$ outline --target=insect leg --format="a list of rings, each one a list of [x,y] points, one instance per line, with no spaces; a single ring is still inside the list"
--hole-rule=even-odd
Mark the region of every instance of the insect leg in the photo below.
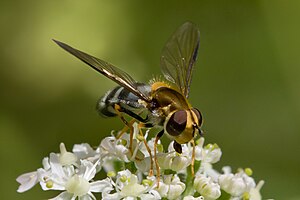
[[[126,125],[121,131],[121,133],[116,137],[119,138],[129,129],[130,129],[130,138],[129,151],[132,153],[130,154],[134,153],[132,152],[133,136],[133,123],[137,120],[133,119],[129,122],[124,118],[121,112],[123,111],[121,107],[117,104],[114,105],[114,109],[115,109],[117,114],[125,125]]]
[[[173,146],[176,152],[181,154],[182,152],[182,148],[181,144],[180,144],[175,141],[173,142]]]
[[[147,150],[149,154],[150,160],[150,165],[149,176],[153,176],[153,159],[150,147],[148,146],[147,141],[144,137],[143,133],[141,129],[143,127],[145,127],[145,125],[141,123],[139,123],[139,130],[141,137],[142,135],[143,141]]]
[[[114,108],[117,114],[120,118],[124,124],[130,128],[129,123],[128,121],[127,123],[127,121],[123,116],[121,113],[123,111],[121,107],[119,106],[121,105],[115,104],[114,103]]]
[[[192,153],[191,168],[191,172],[193,178],[195,173],[194,171],[195,169],[194,170],[195,158],[195,142],[193,138],[191,141],[190,141],[193,147]]]
[[[122,137],[125,132],[128,132],[126,131],[130,128],[128,126],[124,126],[124,127],[116,137],[116,139],[120,139]],[[130,122],[135,120],[132,120],[128,123],[132,123]]]
[[[123,112],[134,118],[139,121],[145,123],[149,122],[148,121],[148,115],[146,119],[144,119],[137,114],[136,114],[133,112],[127,109],[122,109],[122,113]]]
[[[157,158],[157,152],[156,154],[157,149],[157,145],[158,141],[162,136],[164,132],[164,130],[161,130],[156,136],[154,144],[154,157],[156,168],[157,174],[156,172],[157,180],[157,186],[159,189],[160,174],[160,170]]]

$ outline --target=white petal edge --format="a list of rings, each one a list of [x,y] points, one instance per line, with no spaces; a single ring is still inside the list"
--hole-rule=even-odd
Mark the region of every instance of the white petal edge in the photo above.
[[[57,196],[53,198],[52,198],[48,200],[72,200],[73,199],[73,195],[67,192],[63,192],[61,193]]]
[[[23,174],[18,177],[17,178],[16,180],[19,184],[20,182],[20,185],[17,191],[17,192],[21,193],[26,191],[30,189],[38,183],[38,181],[37,172],[35,171],[36,172],[31,172]]]
[[[113,190],[112,186],[108,179],[106,179],[102,180],[93,182],[90,183],[90,191],[93,192],[98,192],[109,191]]]

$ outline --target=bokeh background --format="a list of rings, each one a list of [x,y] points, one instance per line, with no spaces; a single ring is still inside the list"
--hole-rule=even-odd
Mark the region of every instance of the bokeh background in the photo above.
[[[206,134],[206,142],[216,143],[222,148],[223,156],[217,168],[230,164],[235,171],[238,167],[252,167],[256,181],[262,179],[266,181],[262,191],[264,198],[288,199],[300,199],[300,158],[299,154],[300,130],[300,50],[300,1],[150,1],[78,1],[74,0],[24,1],[0,1],[0,21],[1,25],[0,38],[0,113],[1,199],[45,199],[55,196],[55,192],[42,192],[38,186],[23,194],[18,194],[15,178],[22,173],[32,171],[40,167],[42,158],[54,151],[58,152],[59,142],[64,142],[69,150],[76,143],[87,142],[94,146],[98,145],[102,137],[109,135],[112,129],[118,129],[123,126],[119,119],[105,119],[98,116],[95,110],[95,104],[99,97],[115,84],[65,52],[50,40],[55,38],[121,67],[139,81],[146,81],[156,75],[160,74],[159,61],[161,49],[169,37],[179,25],[188,20],[198,25],[201,32],[201,46],[191,89],[190,102],[201,110],[205,118],[204,130]]]

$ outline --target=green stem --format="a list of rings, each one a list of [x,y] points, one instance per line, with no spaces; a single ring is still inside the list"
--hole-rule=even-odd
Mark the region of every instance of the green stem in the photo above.
[[[191,167],[190,165],[187,169],[186,184],[185,182],[186,188],[183,194],[183,197],[190,195],[193,195],[193,190],[194,190],[193,186],[194,178],[192,175],[191,171]]]
[[[186,187],[186,188],[183,194],[183,197],[190,195],[194,196],[194,186],[193,188],[194,178],[196,178],[192,175],[192,171],[191,164],[187,169],[187,174],[185,183]],[[200,161],[195,161],[194,166],[194,171],[195,173],[199,170],[201,163]]]

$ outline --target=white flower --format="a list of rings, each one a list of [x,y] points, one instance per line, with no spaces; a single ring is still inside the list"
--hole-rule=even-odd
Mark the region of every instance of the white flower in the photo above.
[[[51,153],[50,152],[50,157],[49,159],[47,158],[43,160],[43,164],[47,167],[45,168],[41,168],[37,170],[40,183],[41,186],[43,190],[63,190],[63,185],[67,179],[75,174],[75,169],[73,165],[69,165],[63,166],[60,162],[60,158],[59,154]]]
[[[100,146],[101,152],[101,156],[102,165],[106,172],[112,171],[116,171],[120,170],[119,165],[114,165],[117,163],[121,164],[121,166],[132,161],[134,161],[137,167],[139,167],[138,162],[139,162],[141,169],[141,170],[145,170],[142,172],[149,172],[148,167],[149,166],[144,164],[146,163],[143,163],[144,159],[144,154],[140,151],[141,145],[142,147],[143,142],[139,141],[136,139],[133,140],[132,147],[132,151],[129,150],[127,146],[129,146],[130,141],[129,140],[129,135],[125,133],[124,133],[120,139],[116,139],[115,137],[107,137],[102,140]]]
[[[182,194],[186,187],[185,184],[180,181],[179,177],[175,174],[176,175],[164,175],[163,179],[160,183],[159,189],[158,187],[157,190],[160,194],[161,196],[171,200],[173,199],[177,199]]]
[[[174,157],[171,162],[170,165],[170,169],[174,171],[178,172],[184,169],[191,164],[191,159],[185,156],[183,156],[179,155],[179,156]]]
[[[134,123],[133,126],[134,127],[133,132],[133,137],[131,153],[129,150],[130,140],[130,134],[124,133],[122,133],[122,136],[118,139],[114,136],[104,138],[100,143],[101,155],[102,158],[109,156],[116,157],[125,162],[129,162],[132,160],[134,160],[139,150],[140,153],[144,142],[137,139],[139,135],[139,130],[138,123]],[[117,134],[121,134],[120,132]]]
[[[255,183],[252,177],[250,177],[242,170],[239,172],[235,174],[230,173],[230,171],[231,171],[229,167],[224,167],[223,170],[225,173],[219,176],[219,183],[222,189],[231,195],[235,197],[239,197],[245,193],[245,192],[249,192],[252,188],[255,188]]]
[[[251,200],[261,200],[262,198],[260,193],[260,189],[261,189],[264,183],[265,182],[261,180],[256,186],[255,188],[251,188],[249,194]]]
[[[152,189],[155,185],[149,184],[151,185],[144,185],[140,184],[137,176],[133,174],[128,170],[118,172],[116,179],[116,181],[112,183],[115,187],[115,193],[108,193],[102,194],[103,199],[107,200],[110,199],[126,199],[131,200],[140,198],[141,199],[150,200],[159,199],[161,198],[158,192]],[[153,183],[153,180],[149,179],[145,179],[149,182]]]
[[[142,172],[147,174],[148,172],[149,174],[151,159],[150,161],[150,157],[147,157],[141,160],[135,160],[135,165],[138,170]]]
[[[221,157],[222,153],[220,148],[219,148],[217,144],[209,144],[204,147],[203,146],[204,142],[204,138],[202,136],[197,142],[198,144],[196,145],[195,154],[195,159],[198,160],[203,161],[201,162],[213,164],[219,161]]]
[[[218,182],[218,177],[219,179],[220,174],[217,170],[213,169],[213,165],[209,163],[201,162],[201,164],[200,168],[196,174],[196,175],[201,174],[203,174],[211,178],[213,182]]]
[[[119,159],[125,162],[129,162],[130,160],[130,156],[127,155],[130,153],[127,147],[125,146],[129,144],[129,138],[128,134],[124,133],[122,137],[123,138],[117,139],[113,136],[104,138],[101,142],[100,144],[101,154],[101,158],[109,157],[109,156],[118,158]]]
[[[89,144],[85,143],[81,143],[83,144],[75,144],[73,147],[72,152],[76,155],[78,159],[83,159],[88,160],[94,163],[98,160],[100,159],[100,148],[97,148],[95,151]]]
[[[74,166],[63,166],[61,165],[59,156],[51,152],[49,162],[51,169],[47,171],[45,170],[39,170],[39,175],[41,180],[40,184],[44,190],[64,190],[61,194],[52,199],[59,200],[74,199],[77,197],[81,199],[96,199],[92,193],[93,192],[101,192],[105,190],[112,190],[112,188],[109,179],[105,180],[97,181],[92,182],[92,178],[96,175],[96,166],[98,165],[98,161],[94,164],[89,161],[85,160],[81,160],[81,164],[78,170],[74,170]]]
[[[146,191],[146,187],[138,183],[138,180],[136,175],[131,174],[129,177],[126,177],[127,180],[124,182],[127,184],[124,184],[120,192],[120,195],[124,197],[137,197],[144,193]]]
[[[184,169],[190,165],[191,163],[191,152],[189,148],[188,148],[186,144],[182,145],[182,152],[181,154],[177,153],[173,147],[173,146],[174,141],[169,144],[168,151],[167,153],[159,153],[157,156],[160,168],[165,169],[170,169],[174,171],[178,172]]]
[[[194,187],[205,199],[206,200],[214,200],[220,197],[221,196],[221,192],[220,187],[217,183],[214,183],[210,177],[206,177],[205,175],[197,175],[194,181]]]
[[[37,171],[26,173],[21,175],[16,179],[19,184],[20,182],[20,185],[17,191],[21,193],[26,191],[30,189],[36,185],[39,181],[40,180],[40,176],[38,172],[42,170],[45,171],[49,170],[51,167],[49,163],[49,159],[50,158],[46,157],[42,160],[43,168],[38,169]]]
[[[219,178],[219,182],[222,189],[231,195],[236,196],[241,196],[246,190],[246,185],[241,177],[236,177],[232,174],[224,174],[226,175],[221,175]]]
[[[153,172],[156,173],[156,168],[154,154],[154,147],[155,137],[149,139],[149,131],[146,131],[144,135],[140,134],[138,124],[134,123],[134,128],[132,141],[129,134],[125,133],[118,139],[114,136],[107,137],[102,140],[98,148],[94,150],[90,145],[85,143],[74,145],[72,152],[68,152],[64,144],[60,143],[60,153],[51,153],[50,156],[43,159],[43,168],[39,168],[37,171],[24,174],[18,177],[17,180],[20,184],[17,192],[23,192],[29,190],[39,182],[43,190],[59,190],[63,192],[54,198],[54,200],[94,200],[96,199],[93,193],[101,193],[101,199],[106,200],[137,200],[141,199],[146,200],[166,199],[175,200],[181,199],[188,200],[214,200],[220,198],[221,194],[221,189],[230,195],[228,198],[232,200],[248,199],[255,200],[261,200],[260,190],[264,182],[260,181],[257,186],[251,176],[252,170],[248,168],[244,170],[238,170],[236,174],[231,173],[230,167],[223,167],[224,174],[220,173],[213,168],[213,164],[220,160],[222,153],[220,148],[215,144],[209,144],[204,147],[204,138],[201,137],[196,143],[195,149],[191,143],[181,145],[182,149],[182,154],[176,152],[173,146],[173,142],[170,143],[166,152],[158,139],[156,155],[161,172],[160,177],[152,176],[147,176],[150,170],[150,165],[153,164]],[[95,174],[104,169],[107,173],[107,178],[100,180],[94,180]],[[193,153],[195,153],[195,177],[194,182],[192,175],[190,165],[191,165]],[[158,187],[158,178],[160,179]],[[148,147],[145,144],[147,141]]]

